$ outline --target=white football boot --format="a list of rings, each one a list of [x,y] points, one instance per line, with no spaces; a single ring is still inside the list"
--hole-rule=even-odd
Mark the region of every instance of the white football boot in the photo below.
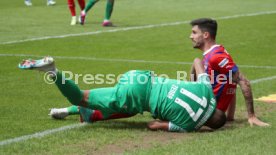
[[[52,108],[51,110],[50,108],[50,113],[47,115],[49,115],[53,118],[58,119],[63,119],[69,115],[69,113],[67,109],[68,108]]]
[[[51,57],[47,56],[42,59],[34,60],[32,59],[24,60],[20,63],[18,64],[18,68],[26,70],[33,70],[31,69],[45,72],[55,72],[57,71],[55,66],[54,59]]]
[[[71,25],[73,26],[77,24],[77,17],[76,16],[72,16],[71,22],[70,26]]]

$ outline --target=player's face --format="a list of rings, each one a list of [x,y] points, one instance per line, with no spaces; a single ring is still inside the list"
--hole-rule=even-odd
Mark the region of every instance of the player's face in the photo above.
[[[202,46],[203,48],[204,42],[204,35],[203,37],[204,33],[199,29],[200,28],[196,25],[192,27],[192,31],[190,37],[190,38],[192,41],[193,47],[195,48],[199,48],[200,50]]]

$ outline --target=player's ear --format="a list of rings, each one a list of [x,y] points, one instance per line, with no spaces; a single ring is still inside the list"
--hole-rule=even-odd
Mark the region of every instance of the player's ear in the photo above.
[[[204,33],[203,31],[203,36],[205,39],[210,38],[210,33],[206,31]]]

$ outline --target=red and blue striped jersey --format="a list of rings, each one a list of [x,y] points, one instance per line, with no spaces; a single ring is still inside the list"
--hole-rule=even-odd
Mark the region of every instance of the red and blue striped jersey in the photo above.
[[[232,74],[238,71],[238,67],[237,66],[230,55],[225,49],[222,45],[214,45],[208,50],[204,52],[203,56],[203,62],[205,70],[206,73],[210,75],[213,91],[216,98],[217,104],[217,108],[223,111],[226,111],[231,101],[235,95],[236,91],[236,85],[232,80]]]

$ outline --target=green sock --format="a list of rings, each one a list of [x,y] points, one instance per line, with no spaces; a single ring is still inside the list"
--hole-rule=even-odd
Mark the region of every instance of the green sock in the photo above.
[[[95,4],[96,3],[100,0],[89,0],[88,4],[86,5],[84,10],[86,14]]]
[[[83,98],[83,93],[75,83],[71,80],[66,80],[66,78],[64,77],[62,77],[62,73],[60,72],[58,72],[56,76],[57,77],[54,77],[55,82],[58,88],[65,97],[69,100],[71,104],[75,105],[79,105]]]
[[[105,20],[109,20],[112,14],[114,4],[114,0],[107,0],[106,8],[105,19]]]
[[[80,114],[78,106],[73,105],[69,107],[67,107],[67,108],[69,115]]]

